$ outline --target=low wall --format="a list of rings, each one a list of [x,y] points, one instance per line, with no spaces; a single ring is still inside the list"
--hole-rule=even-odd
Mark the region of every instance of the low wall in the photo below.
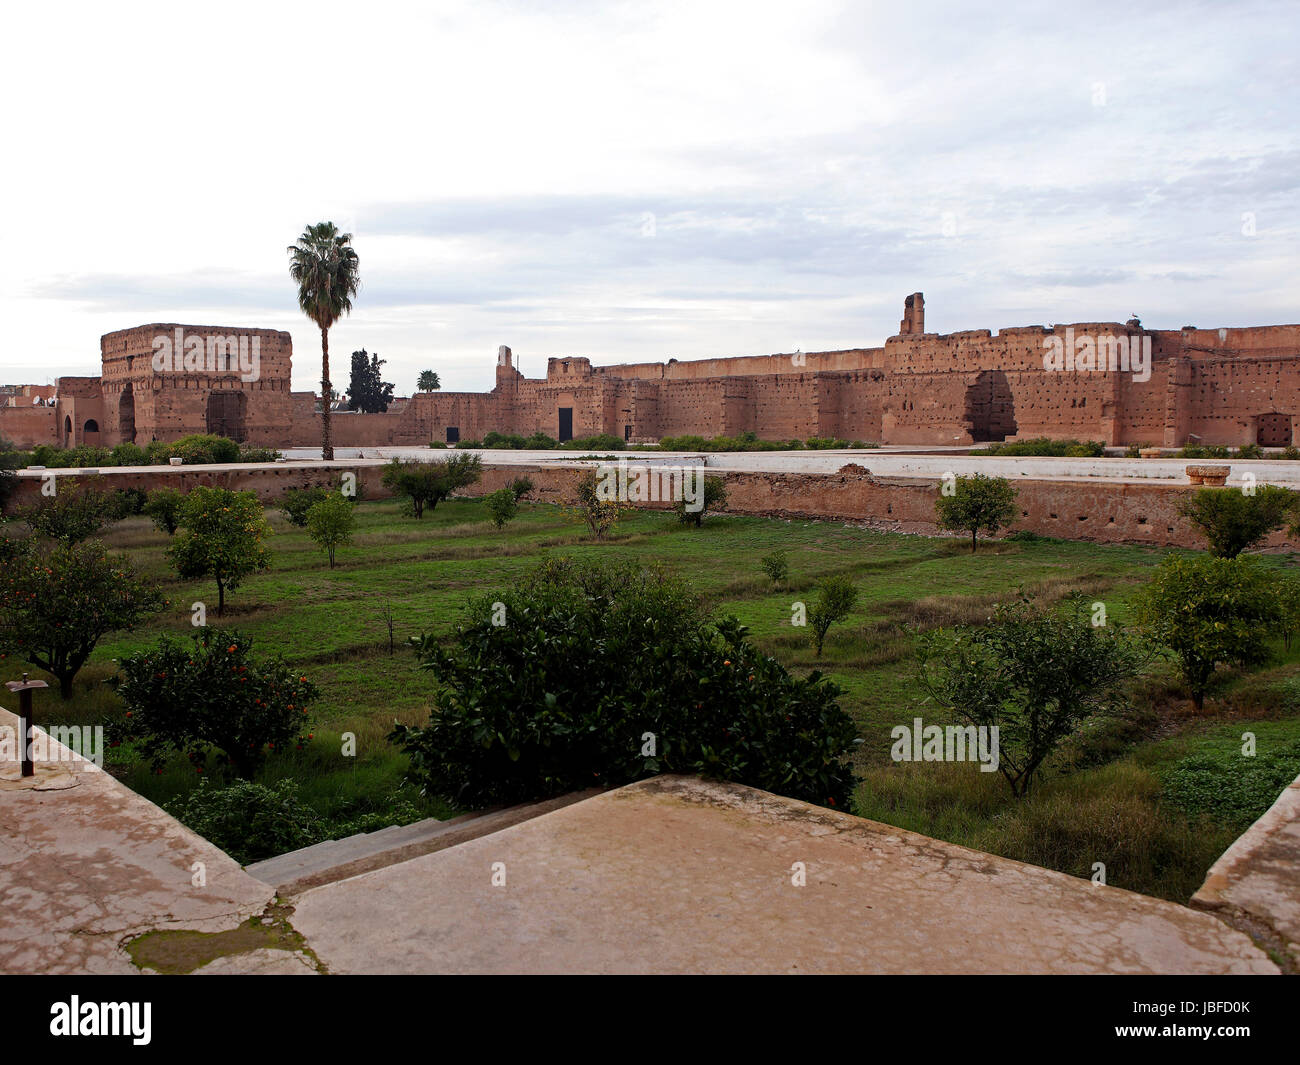
[[[851,464],[834,474],[720,472],[728,491],[727,513],[852,521],[888,531],[924,534],[936,533],[934,506],[941,481],[927,478],[875,478],[861,466]],[[1016,483],[1019,514],[1010,531],[1026,530],[1049,537],[1103,543],[1129,543],[1204,548],[1204,539],[1177,511],[1177,505],[1193,488],[1182,486],[1024,479]],[[97,474],[109,487],[151,489],[166,485],[185,491],[200,484],[255,492],[264,503],[277,499],[289,488],[339,484],[342,473],[354,473],[362,498],[373,499],[392,495],[381,483],[384,462],[376,460],[209,467],[144,467],[105,469]],[[503,487],[516,477],[527,476],[535,483],[532,501],[572,504],[576,483],[586,466],[485,465],[482,480],[463,494],[479,496]],[[38,496],[41,473],[24,471],[10,511]],[[1266,543],[1266,548],[1300,550],[1300,542],[1278,531]],[[57,477],[82,476],[78,471],[50,470]],[[661,509],[668,504],[646,504]]]

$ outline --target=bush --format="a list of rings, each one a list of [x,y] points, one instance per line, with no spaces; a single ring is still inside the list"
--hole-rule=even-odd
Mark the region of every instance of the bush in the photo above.
[[[1280,457],[1286,460],[1293,461],[1300,459],[1300,449],[1294,445],[1288,444],[1282,451]]]
[[[761,558],[760,565],[763,571],[769,578],[775,586],[779,586],[787,580],[789,573],[789,566],[786,551],[777,551]]]
[[[281,452],[275,448],[267,447],[258,447],[246,445],[240,445],[237,462],[242,463],[272,463],[281,457]]]
[[[1196,709],[1203,709],[1204,695],[1219,664],[1256,665],[1269,660],[1268,642],[1271,628],[1281,621],[1281,607],[1274,586],[1274,577],[1253,558],[1187,557],[1170,555],[1161,562],[1152,580],[1143,588],[1138,601],[1138,618],[1154,642],[1171,650],[1178,659],[1181,675],[1190,689]]]
[[[700,528],[708,510],[726,508],[727,494],[724,481],[721,477],[705,476],[702,481],[696,480],[699,487],[700,496],[697,500],[689,501],[684,497],[676,501],[674,509],[680,522],[684,524],[693,524],[696,528]],[[692,505],[698,509],[688,509]]]
[[[521,501],[525,498],[533,491],[535,486],[533,481],[528,476],[516,477],[510,481],[508,486],[517,501]]]
[[[825,579],[820,584],[818,600],[809,611],[807,619],[816,656],[820,657],[826,635],[830,627],[848,617],[856,602],[858,593],[851,581],[843,577],[833,576]]]
[[[518,511],[518,502],[513,492],[508,486],[486,496],[485,502],[494,526],[499,530],[514,518]]]
[[[1268,751],[1261,749],[1252,757],[1242,756],[1239,745],[1234,744],[1224,750],[1197,754],[1180,760],[1164,777],[1162,795],[1164,800],[1192,815],[1208,815],[1238,831],[1244,831],[1268,809],[1300,773],[1300,741]]]
[[[1094,714],[1118,712],[1123,703],[1123,687],[1139,670],[1142,660],[1138,650],[1113,626],[1094,626],[1081,600],[1065,612],[1040,611],[1025,601],[998,607],[988,625],[920,636],[918,680],[925,693],[967,725],[998,729],[999,771],[1017,797],[1028,793],[1045,760]]]
[[[1243,459],[1259,459],[1264,457],[1264,452],[1262,446],[1252,443],[1241,446],[1238,450],[1236,458]]]
[[[19,517],[26,523],[35,535],[68,543],[76,543],[95,535],[105,527],[122,516],[121,502],[114,494],[67,477],[60,477],[53,481],[57,492],[51,496],[43,495],[19,512]]]
[[[592,538],[603,540],[626,512],[636,509],[629,504],[616,498],[606,498],[607,493],[603,489],[602,481],[596,469],[588,469],[579,479],[576,490],[577,501],[574,511],[587,526]]]
[[[482,444],[483,448],[512,449],[524,449],[526,442],[523,436],[515,434],[504,434],[494,431],[490,431],[483,437]]]
[[[971,454],[997,455],[1010,457],[1029,456],[1058,457],[1102,457],[1105,453],[1105,445],[1098,441],[1081,441],[1074,439],[1032,438],[1034,439],[991,443],[980,449],[973,450]]]
[[[153,587],[138,577],[125,558],[109,556],[100,542],[15,547],[5,569],[7,580],[0,583],[0,649],[51,673],[58,681],[61,697],[71,698],[73,681],[101,638],[111,632],[130,629],[163,608],[165,600]]]
[[[1199,445],[1188,444],[1181,448],[1177,457],[1189,459],[1202,459],[1206,457],[1206,449]]]
[[[173,536],[179,526],[181,508],[184,502],[185,494],[176,489],[163,487],[148,493],[142,513],[151,518],[155,526],[169,536]]]
[[[308,704],[319,696],[316,687],[274,655],[260,660],[252,654],[252,639],[237,631],[205,626],[192,633],[192,647],[165,635],[153,647],[121,659],[118,674],[110,682],[125,704],[127,713],[113,725],[114,739],[136,741],[147,759],[158,767],[172,751],[187,754],[199,769],[205,765],[210,747],[220,752],[218,764],[230,766],[240,777],[249,777],[259,768],[268,750],[282,747],[299,734]]]
[[[112,448],[109,456],[108,465],[121,467],[146,465],[147,457],[145,450],[133,442],[124,442],[116,445]]]
[[[329,491],[326,496],[311,507],[306,514],[306,527],[310,538],[327,553],[330,568],[334,568],[337,548],[351,544],[355,527],[355,515],[353,503],[339,492]]]
[[[189,493],[180,509],[179,522],[180,530],[168,551],[180,577],[185,579],[214,578],[218,591],[218,617],[224,613],[225,592],[237,589],[247,575],[270,567],[270,555],[264,541],[271,533],[258,500],[252,492],[237,492],[222,488],[198,486]]]
[[[532,434],[526,439],[525,444],[526,449],[533,450],[551,450],[558,447],[558,441],[544,433],[539,431]]]
[[[1015,518],[1014,501],[1019,491],[1004,478],[987,477],[979,473],[970,477],[956,477],[951,496],[944,489],[935,503],[939,527],[950,531],[970,531],[972,554],[977,550],[977,533],[981,528],[991,535]]]
[[[327,497],[336,493],[330,489],[322,486],[310,486],[312,487],[288,489],[281,497],[280,506],[290,524],[300,528],[306,528],[308,510]]]
[[[395,494],[405,499],[408,512],[421,519],[425,508],[434,509],[439,502],[450,496],[453,492],[476,482],[481,478],[482,460],[478,455],[452,455],[439,462],[425,462],[395,458],[385,467],[382,480]]]
[[[236,442],[224,437],[208,434],[194,434],[181,438],[171,444],[171,456],[182,458],[183,464],[188,465],[194,464],[237,463],[240,458],[240,447]]]
[[[597,434],[585,437],[571,439],[558,445],[562,449],[592,451],[600,450],[615,451],[624,450],[626,445],[622,438],[611,434]]]
[[[1194,524],[1207,539],[1209,552],[1219,557],[1233,558],[1266,538],[1268,534],[1286,524],[1297,497],[1290,490],[1270,485],[1260,485],[1248,493],[1237,488],[1202,488],[1178,504],[1178,513]]]
[[[208,778],[203,778],[196,789],[165,804],[164,809],[188,827],[244,865],[314,844],[326,837],[327,822],[298,796],[298,783],[284,778],[269,786],[239,779],[224,787],[213,786]]]
[[[846,759],[856,740],[854,724],[835,701],[840,691],[819,673],[797,678],[747,642],[745,628],[733,619],[713,620],[679,579],[633,565],[593,565],[562,558],[544,563],[516,585],[474,601],[448,643],[429,633],[416,640],[421,663],[440,683],[427,727],[396,726],[390,738],[411,756],[411,771],[428,793],[443,794],[468,807],[527,801],[587,787],[615,787],[661,772],[704,774],[843,809],[849,804],[854,778]],[[504,604],[506,625],[495,624],[494,603]]]

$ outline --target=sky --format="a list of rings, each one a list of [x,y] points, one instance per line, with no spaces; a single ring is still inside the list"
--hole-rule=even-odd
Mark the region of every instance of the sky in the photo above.
[[[1300,3],[1102,3],[840,2],[508,2],[119,4],[23,5],[6,13],[8,47],[0,78],[6,106],[0,186],[10,207],[0,233],[0,383],[45,383],[62,374],[98,374],[101,334],[155,321],[281,329],[293,333],[295,389],[319,386],[320,335],[298,309],[285,251],[306,225],[328,218],[353,234],[363,282],[352,313],[331,331],[333,380],[346,381],[349,351],[378,352],[399,395],[412,392],[421,369],[437,370],[445,390],[491,389],[497,345],[508,344],[527,377],[544,376],[547,357],[585,355],[598,364],[875,346],[897,331],[906,294],[924,291],[928,332],[1140,317],[1151,329],[1300,323]]]

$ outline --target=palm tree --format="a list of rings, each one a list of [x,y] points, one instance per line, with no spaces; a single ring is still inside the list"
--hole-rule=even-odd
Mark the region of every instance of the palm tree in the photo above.
[[[332,394],[329,366],[328,330],[341,316],[350,312],[359,286],[359,259],[351,244],[352,234],[341,234],[333,222],[323,222],[307,227],[294,245],[288,247],[291,277],[298,285],[299,308],[320,328],[322,339],[322,410],[322,458],[330,461],[334,458],[331,434],[331,415],[329,398]]]
[[[439,375],[435,372],[430,370],[426,370],[419,373],[417,388],[423,392],[429,392],[440,389],[440,382]]]

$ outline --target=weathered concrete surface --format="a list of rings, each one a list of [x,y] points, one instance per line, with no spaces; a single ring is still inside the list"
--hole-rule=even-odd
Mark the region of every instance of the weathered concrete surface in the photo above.
[[[76,778],[77,786],[55,790],[0,788],[0,973],[128,973],[137,971],[120,943],[148,930],[180,928],[209,932],[228,930],[267,906],[273,889],[246,874],[233,859],[152,804],[60,745],[51,743],[45,765],[55,763]],[[193,887],[195,861],[205,866],[206,886]],[[0,709],[0,727],[19,728],[16,716]],[[0,762],[0,774],[16,769],[14,761]]]
[[[1285,789],[1270,809],[1217,860],[1191,902],[1193,907],[1209,910],[1235,926],[1243,928],[1274,948],[1290,954],[1291,967],[1300,969],[1300,777]]]
[[[306,892],[297,898],[294,924],[331,972],[870,973],[1272,973],[1278,970],[1248,938],[1205,913],[974,851],[749,788],[667,775],[619,789],[456,847]],[[805,862],[807,886],[792,885],[792,866]],[[493,863],[504,863],[505,886],[492,886]]]

